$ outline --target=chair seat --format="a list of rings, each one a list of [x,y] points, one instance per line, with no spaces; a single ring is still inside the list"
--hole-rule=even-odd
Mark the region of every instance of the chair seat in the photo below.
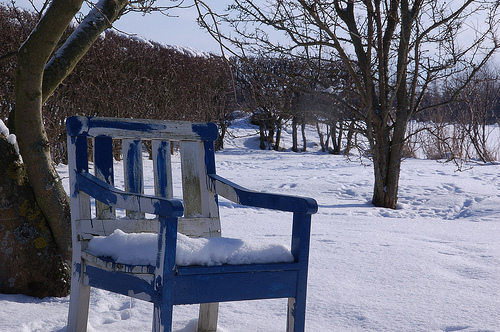
[[[238,239],[221,237],[207,238],[192,238],[177,232],[176,270],[176,288],[173,295],[173,304],[209,303],[215,301],[226,301],[292,297],[296,296],[296,289],[293,285],[297,282],[299,267],[289,249],[280,244],[254,243]],[[82,257],[85,261],[85,272],[87,277],[83,284],[151,302],[155,302],[158,295],[154,289],[158,237],[157,233],[126,233],[118,229],[108,236],[94,236],[88,243],[87,249],[82,251]]]
[[[282,245],[278,244],[256,243],[243,240],[223,237],[211,238],[190,238],[178,232],[177,239],[176,266],[205,266],[254,264],[285,263],[293,262],[294,258],[289,249]],[[110,236],[98,236],[90,240],[86,252],[96,257],[109,257],[108,264],[113,262],[136,267],[141,266],[155,266],[158,246],[158,235],[153,233],[125,233],[118,229]]]
[[[258,299],[295,297],[297,289],[293,286],[297,283],[299,263],[293,262],[289,263],[278,263],[202,266],[181,266],[176,268],[176,285],[173,296],[173,304],[183,304],[208,303],[215,301],[253,300]],[[118,263],[107,257],[97,257],[83,251],[82,257],[86,262],[84,284],[150,302],[155,302],[158,295],[154,288],[155,266],[147,265],[131,265]]]

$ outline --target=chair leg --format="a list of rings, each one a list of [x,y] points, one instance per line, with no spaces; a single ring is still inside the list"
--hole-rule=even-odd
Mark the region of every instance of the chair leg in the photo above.
[[[73,263],[73,269],[71,283],[70,298],[67,331],[83,332],[87,332],[88,313],[89,309],[90,289],[92,287],[82,284],[83,280],[81,270],[81,264]]]
[[[287,332],[305,332],[305,301],[298,301],[294,298],[289,298],[288,301],[287,327]]]
[[[200,305],[199,317],[198,324],[198,332],[216,332],[217,330],[218,311],[219,307],[219,303],[206,303]]]
[[[154,307],[153,320],[153,325],[152,332],[172,332],[172,325],[173,307],[172,303],[155,303]]]

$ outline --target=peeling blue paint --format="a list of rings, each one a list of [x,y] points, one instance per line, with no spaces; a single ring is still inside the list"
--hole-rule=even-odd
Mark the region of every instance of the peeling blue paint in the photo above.
[[[202,123],[204,124],[197,123],[193,123],[192,126],[192,131],[197,134],[200,138],[200,140],[207,141],[214,141],[217,139],[218,135],[218,129],[216,124],[214,123]]]
[[[313,214],[317,212],[318,208],[317,202],[311,198],[276,194],[256,192],[242,187],[223,178],[214,174],[209,174],[211,190],[215,191],[216,194],[220,194],[217,190],[217,184],[230,187],[237,197],[237,203],[243,205],[292,212],[309,214]],[[224,197],[228,199],[232,197]]]
[[[132,119],[128,121],[118,121],[121,119],[115,119],[113,122],[108,119],[104,120],[99,118],[90,118],[89,124],[91,128],[92,127],[107,128],[114,129],[129,130],[147,132],[151,132],[157,130],[164,129],[166,125],[137,122]]]
[[[66,126],[67,132],[69,136],[86,135],[87,131],[88,130],[84,130],[84,128],[88,128],[88,123],[89,119],[88,117],[74,116],[73,117],[69,117],[66,121]]]

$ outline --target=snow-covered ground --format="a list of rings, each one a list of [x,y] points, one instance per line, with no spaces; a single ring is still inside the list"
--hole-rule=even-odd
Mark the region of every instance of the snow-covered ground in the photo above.
[[[500,165],[474,166],[465,172],[457,172],[454,165],[425,160],[408,159],[403,162],[401,175],[399,207],[396,211],[370,206],[373,178],[372,169],[366,160],[361,164],[343,157],[319,153],[317,145],[311,144],[309,153],[262,151],[257,149],[257,136],[246,136],[254,130],[241,125],[233,128],[234,138],[227,141],[225,150],[216,154],[218,174],[251,189],[314,197],[319,203],[319,212],[313,216],[306,324],[306,331],[500,331]],[[0,331],[65,331],[69,297],[39,299],[18,295],[0,295]],[[222,236],[249,239],[258,243],[275,243],[287,245],[291,228],[291,215],[250,208],[240,208],[226,201],[221,201]],[[152,304],[97,290],[92,290],[88,331],[151,331]],[[286,299],[221,303],[218,329],[223,332],[285,331]],[[196,326],[197,306],[177,306],[174,312],[174,331],[193,332]],[[179,171],[179,158],[174,156],[174,170]],[[57,168],[63,176],[68,176],[65,166]],[[312,143],[317,139],[312,131],[307,133]]]

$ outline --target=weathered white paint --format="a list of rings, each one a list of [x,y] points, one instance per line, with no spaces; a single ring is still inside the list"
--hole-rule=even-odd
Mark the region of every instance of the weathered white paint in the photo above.
[[[127,233],[139,233],[143,232],[156,233],[158,232],[158,219],[141,219],[137,220],[129,219],[112,219],[108,220],[96,219],[82,219],[76,221],[76,227],[83,240],[89,240],[94,236],[107,236],[113,233],[117,228]]]
[[[70,182],[70,197],[72,226],[72,269],[71,290],[70,288],[71,298],[69,308],[68,325],[66,330],[71,331],[85,332],[87,328],[88,312],[90,296],[90,287],[83,283],[82,273],[84,266],[84,262],[81,256],[82,249],[85,249],[85,244],[78,240],[78,230],[76,227],[76,221],[80,219],[90,219],[91,215],[90,206],[90,198],[87,194],[81,193],[77,195],[78,189],[76,178],[76,173],[77,167],[76,162],[77,158],[76,153],[76,148],[72,141],[73,137],[68,137],[68,162]]]
[[[220,218],[206,218],[202,217],[194,218],[189,218],[183,217],[179,219],[178,228],[179,232],[186,235],[190,237],[220,237],[221,235]]]

